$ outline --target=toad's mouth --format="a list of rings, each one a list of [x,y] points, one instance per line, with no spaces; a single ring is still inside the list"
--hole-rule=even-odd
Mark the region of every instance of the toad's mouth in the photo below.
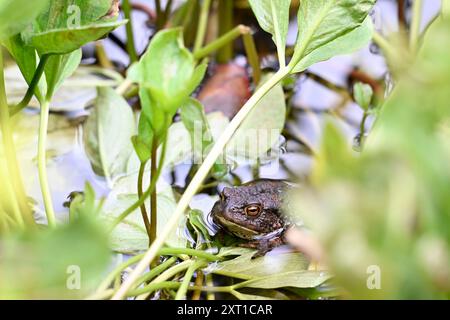
[[[248,228],[231,221],[220,215],[217,215],[216,217],[220,224],[224,227],[231,233],[238,237],[245,239],[254,239],[261,235],[261,233],[257,231]]]

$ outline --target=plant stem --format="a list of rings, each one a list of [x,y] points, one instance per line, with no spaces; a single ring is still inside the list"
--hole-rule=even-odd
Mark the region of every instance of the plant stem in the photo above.
[[[163,140],[161,153],[159,164],[157,171],[157,174],[152,176],[151,179],[152,179],[149,188],[145,192],[133,205],[128,208],[117,217],[113,222],[110,227],[110,232],[124,219],[135,210],[141,206],[150,195],[155,187],[158,179],[161,173],[163,166],[166,152],[167,142],[167,134]]]
[[[0,128],[2,135],[2,139],[4,150],[7,168],[11,177],[11,183],[14,190],[14,198],[11,199],[13,202],[15,197],[23,219],[30,226],[34,225],[34,221],[32,215],[31,210],[28,204],[28,200],[25,191],[21,174],[20,172],[14,143],[13,132],[10,121],[10,117],[8,104],[7,103],[3,69],[3,55],[0,49]]]
[[[27,107],[34,94],[41,101],[42,97],[38,87],[39,82],[43,74],[45,69],[45,65],[46,65],[50,56],[48,55],[43,55],[40,59],[38,66],[34,74],[26,93],[24,97],[21,102],[11,108],[10,112],[11,116],[16,114],[26,107]]]
[[[203,0],[202,6],[201,7],[200,18],[198,24],[194,46],[193,50],[194,52],[199,50],[203,45],[203,44],[205,37],[208,20],[208,16],[211,2],[211,0]]]
[[[233,13],[234,5],[233,0],[223,0],[219,2],[219,34],[223,35],[227,33],[232,29],[233,21]],[[232,41],[228,41],[220,50],[217,55],[217,59],[218,63],[226,63],[232,59],[233,55],[233,45]]]
[[[151,193],[150,198],[150,228],[149,240],[150,246],[156,237],[157,233],[157,184],[156,182]],[[150,174],[152,180],[157,174],[157,168],[159,164],[160,168],[163,165],[157,163],[157,158],[158,140],[155,134],[153,138],[151,156],[151,170]]]
[[[190,283],[194,273],[197,269],[204,265],[204,261],[196,261],[196,262],[190,265],[185,274],[181,285],[178,290],[176,295],[175,300],[185,300],[186,298],[186,294]]]
[[[151,236],[151,229],[147,211],[145,205],[145,203],[144,203],[140,205],[140,209],[141,213],[144,223],[145,227],[149,240],[149,245],[152,243],[150,242]],[[146,164],[146,162],[142,162],[140,165],[137,184],[138,195],[140,199],[141,198],[143,194],[143,178],[145,170]]]
[[[213,41],[204,47],[194,52],[194,57],[197,61],[205,57],[223,47],[239,37],[242,34],[246,33],[250,33],[250,28],[243,25],[239,25],[234,28],[217,39]]]
[[[147,282],[154,278],[156,276],[160,274],[177,261],[177,257],[172,257],[155,267],[151,269],[148,273],[144,274],[141,278],[138,279],[137,284],[139,284]]]
[[[386,55],[389,58],[393,58],[397,55],[396,54],[395,50],[383,36],[378,33],[379,32],[374,31],[373,34],[373,39],[374,41]]]
[[[133,24],[131,8],[129,0],[123,0],[122,3],[122,9],[124,13],[125,17],[128,21],[126,25],[126,29],[127,41],[126,46],[127,50],[130,60],[130,64],[131,64],[138,61],[139,59],[136,51],[133,30]]]
[[[422,7],[423,1],[421,0],[415,0],[413,6],[413,15],[411,24],[410,37],[410,49],[413,54],[417,53],[418,48],[418,44],[420,39],[420,27],[422,15]]]
[[[180,199],[176,208],[166,226],[147,251],[142,259],[112,299],[122,299],[136,280],[145,270],[148,265],[155,257],[159,250],[163,245],[175,226],[177,225],[179,219],[188,207],[191,200],[201,185],[216,161],[241,124],[262,98],[277,84],[286,76],[289,74],[292,69],[288,67],[281,69],[259,88],[245,104],[233,119],[213,146],[210,152],[207,156]]]
[[[40,185],[46,213],[47,220],[50,227],[55,227],[56,223],[55,219],[55,215],[53,207],[50,188],[49,188],[47,172],[46,167],[46,144],[48,124],[50,103],[48,97],[41,104],[40,117],[40,121],[38,143],[38,168]]]
[[[252,68],[253,76],[253,80],[255,85],[258,85],[260,81],[261,77],[261,70],[259,58],[254,41],[253,36],[250,31],[242,34],[244,46],[249,64]]]

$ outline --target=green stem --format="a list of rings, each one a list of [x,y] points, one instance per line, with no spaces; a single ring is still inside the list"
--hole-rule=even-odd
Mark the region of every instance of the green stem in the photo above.
[[[122,299],[136,280],[145,270],[148,265],[155,257],[159,250],[164,244],[167,238],[178,223],[179,218],[183,215],[189,204],[192,198],[196,193],[216,161],[241,124],[258,103],[270,90],[290,73],[292,69],[287,67],[281,69],[259,88],[245,104],[233,119],[216,142],[195,175],[179,201],[177,206],[170,219],[160,234],[145,254],[144,258],[142,259],[112,299]]]
[[[207,26],[208,20],[208,16],[211,3],[211,0],[203,0],[203,2],[201,8],[200,17],[196,34],[193,51],[198,51],[203,45],[203,44],[205,37]]]
[[[255,85],[258,85],[260,81],[261,77],[261,70],[259,58],[253,37],[249,30],[249,32],[242,33],[244,46],[249,63],[252,68],[253,76],[253,80]]]
[[[156,185],[157,180],[161,173],[163,166],[166,152],[167,138],[167,134],[163,141],[162,148],[157,174],[153,176],[149,187],[141,197],[137,201],[118,216],[113,222],[110,227],[110,232],[123,220],[130,214],[135,210],[141,206],[150,195],[154,189]]]
[[[185,274],[181,285],[178,290],[176,295],[175,300],[185,300],[188,288],[195,271],[199,268],[204,265],[204,261],[196,261],[196,262],[190,265]]]
[[[10,200],[16,201],[20,209],[21,215],[24,221],[31,226],[34,222],[25,191],[21,174],[19,168],[14,142],[13,131],[11,126],[9,110],[6,98],[6,93],[3,69],[3,55],[0,47],[0,129],[2,134],[2,138],[7,168],[11,177],[11,183],[14,190],[14,197]]]
[[[450,15],[450,1],[448,0],[443,0],[442,3],[442,10],[441,8],[442,15],[444,18],[448,18]]]
[[[379,32],[374,31],[373,34],[373,39],[374,41],[386,55],[388,58],[392,58],[396,57],[396,53],[395,50],[383,36],[378,33]]]
[[[26,93],[24,97],[21,102],[16,105],[12,107],[10,111],[11,115],[15,115],[16,114],[26,107],[27,107],[34,94],[39,100],[43,100],[40,92],[38,89],[38,85],[41,78],[44,72],[47,63],[50,56],[48,55],[43,55],[40,59],[38,66],[34,74]]]
[[[219,2],[219,34],[224,35],[229,32],[232,28],[233,24],[233,13],[234,5],[233,0],[223,0]],[[232,59],[233,55],[233,42],[229,41],[224,45],[218,53],[217,58],[218,63],[226,63]]]
[[[173,265],[177,260],[177,258],[175,257],[171,257],[162,263],[153,268],[148,272],[138,279],[137,284],[140,284],[145,283],[151,280],[155,277],[163,272],[169,267]]]
[[[54,211],[52,202],[51,193],[48,181],[46,166],[46,144],[48,124],[50,102],[47,97],[41,104],[40,117],[40,121],[38,141],[38,168],[40,185],[46,213],[47,220],[50,227],[54,227],[56,224]]]
[[[126,29],[127,41],[126,46],[127,50],[130,60],[130,64],[131,64],[138,61],[139,59],[136,51],[133,30],[133,24],[131,8],[129,0],[123,0],[122,3],[122,9],[124,13],[125,17],[128,21],[126,25]]]
[[[144,162],[140,164],[140,165],[137,184],[137,189],[139,198],[142,197],[143,193],[143,177],[145,172],[146,162]],[[150,243],[151,235],[151,229],[147,211],[144,202],[140,207],[141,214],[143,219],[145,228],[149,239],[149,244],[152,244]]]
[[[156,182],[150,196],[150,229],[149,240],[150,246],[156,237],[157,233],[157,184]],[[158,165],[162,168],[162,163],[157,164],[157,158],[158,140],[155,134],[153,138],[151,156],[151,169],[150,174],[152,180],[158,173]]]
[[[195,52],[194,53],[194,59],[199,60],[207,56],[221,48],[222,48],[231,42],[236,39],[242,34],[251,32],[249,28],[243,25],[239,25],[234,28],[217,39],[213,41],[204,47]]]
[[[422,15],[422,7],[423,1],[421,0],[415,0],[413,6],[413,14],[410,33],[410,49],[413,54],[417,53],[418,48],[418,44],[420,39],[420,27]]]

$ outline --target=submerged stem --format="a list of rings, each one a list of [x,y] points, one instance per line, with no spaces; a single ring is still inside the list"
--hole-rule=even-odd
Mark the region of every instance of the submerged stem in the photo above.
[[[151,192],[150,199],[150,227],[149,240],[150,246],[156,237],[157,231],[157,184],[156,182]],[[157,164],[157,155],[158,139],[154,136],[152,144],[151,159],[151,171],[150,173],[152,181],[157,174],[158,165],[162,167],[162,163]]]
[[[203,45],[203,44],[205,37],[207,27],[209,10],[210,8],[211,0],[204,0],[201,7],[200,18],[198,24],[194,46],[193,50],[194,52],[200,49]]]

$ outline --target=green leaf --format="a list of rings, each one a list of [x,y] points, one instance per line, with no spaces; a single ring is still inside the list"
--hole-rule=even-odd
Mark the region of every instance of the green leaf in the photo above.
[[[301,72],[305,70],[310,66],[318,62],[327,60],[338,55],[349,54],[358,50],[366,46],[371,41],[373,32],[373,25],[370,18],[368,17],[361,26],[360,26],[346,34],[314,50],[302,58],[298,64],[297,63],[292,72],[293,73]]]
[[[95,105],[84,127],[83,137],[85,150],[94,171],[98,174],[106,177],[109,182],[119,175],[126,173],[127,163],[132,151],[131,138],[136,132],[134,115],[130,107],[126,101],[111,88],[98,88],[98,96],[95,102]]]
[[[118,10],[119,2],[114,0],[98,0],[94,1],[76,0],[54,0],[49,3],[45,11],[38,16],[31,29],[23,34],[28,43],[37,49],[40,54],[65,54],[80,48],[85,44],[100,39],[119,26],[127,22],[125,21],[115,22],[118,15]]]
[[[256,259],[252,259],[255,252],[252,250],[240,248],[234,248],[230,250],[221,250],[221,256],[233,255],[240,254],[240,256],[231,260],[220,262],[211,270],[215,273],[242,279],[251,279],[270,276],[275,276],[282,273],[296,272],[307,269],[308,261],[302,254],[296,253],[291,253],[269,254]],[[270,268],[266,267],[270,264]]]
[[[267,151],[279,142],[280,134],[285,124],[286,112],[286,106],[284,93],[281,82],[272,88],[258,103],[254,109],[250,113],[243,122],[227,146],[226,151],[226,156],[235,159],[242,158],[248,160],[253,161],[265,155]],[[260,86],[270,78],[270,74],[263,76]]]
[[[31,1],[27,0],[2,0],[0,3],[0,41],[4,40],[21,32],[38,14],[44,10],[49,1],[50,0],[35,0]]]
[[[146,89],[151,97],[152,104],[151,108],[161,109],[171,117],[187,98],[194,88],[193,87],[204,72],[204,66],[201,66],[195,70],[195,62],[193,56],[183,45],[181,29],[176,28],[158,32],[152,40],[146,52],[141,59],[139,63],[132,65],[128,73],[128,78],[132,81],[140,84],[142,88]]]
[[[370,11],[376,0],[302,0],[298,12],[298,34],[293,57],[290,64],[293,68],[305,57],[317,49],[347,34],[361,25]]]
[[[16,35],[9,38],[4,41],[3,44],[7,49],[16,62],[19,67],[21,72],[25,79],[28,84],[30,83],[32,79],[37,66],[36,61],[36,53],[34,48],[26,45],[20,35]]]
[[[204,153],[208,146],[212,144],[213,142],[211,138],[210,128],[209,127],[203,105],[197,100],[193,98],[190,98],[182,105],[181,110],[181,117],[182,121],[186,128],[189,132],[191,139],[191,144],[193,147],[195,156],[199,156],[199,161],[203,160]]]
[[[47,88],[47,96],[52,97],[55,91],[59,88],[66,78],[70,77],[74,73],[78,67],[81,61],[82,55],[82,51],[83,50],[79,49],[70,53],[62,55],[54,55],[50,56],[44,70],[46,78]]]
[[[151,158],[151,154],[153,141],[153,136],[154,136],[152,127],[148,118],[143,111],[140,115],[138,127],[138,135],[132,137],[132,142],[136,153],[140,159],[141,163],[145,163]]]
[[[270,289],[286,287],[307,288],[313,288],[319,286],[332,277],[328,272],[320,271],[315,271],[303,270],[301,271],[295,271],[283,272],[264,277],[253,279],[245,283],[245,287],[266,289]]]
[[[362,108],[366,111],[369,109],[373,94],[373,91],[371,86],[367,84],[364,84],[360,82],[359,82],[354,85],[353,91],[355,100],[360,106]]]
[[[273,40],[277,48],[280,65],[285,66],[285,53],[286,39],[288,31],[289,17],[289,11],[291,0],[248,0],[261,28],[273,36]]]

